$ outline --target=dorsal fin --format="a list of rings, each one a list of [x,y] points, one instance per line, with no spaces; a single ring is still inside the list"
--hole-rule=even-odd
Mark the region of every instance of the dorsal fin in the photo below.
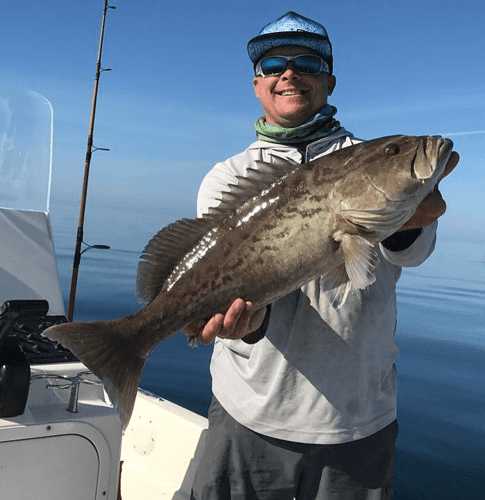
[[[147,302],[153,299],[160,291],[164,283],[176,266],[191,249],[196,246],[207,232],[227,219],[248,201],[273,185],[296,167],[292,163],[283,161],[272,164],[260,161],[255,162],[258,168],[248,168],[245,176],[237,176],[237,184],[228,185],[229,191],[222,193],[219,206],[209,209],[207,214],[201,218],[195,219],[184,218],[169,225],[160,230],[147,244],[141,255],[137,271],[136,294],[141,301]]]
[[[168,225],[151,238],[141,254],[137,270],[136,295],[142,302],[147,302],[153,299],[160,291],[164,283],[175,267],[180,261],[200,240],[214,225],[214,221],[209,217],[198,219],[191,219],[185,218]]]
[[[246,175],[242,176],[236,176],[237,180],[237,184],[228,184],[229,191],[222,193],[219,207],[209,209],[209,215],[220,218],[224,218],[233,213],[246,202],[250,200],[255,196],[260,195],[262,191],[269,188],[292,171],[298,166],[279,157],[277,163],[269,163],[257,160],[253,163],[257,164],[257,168],[249,167],[246,171]]]

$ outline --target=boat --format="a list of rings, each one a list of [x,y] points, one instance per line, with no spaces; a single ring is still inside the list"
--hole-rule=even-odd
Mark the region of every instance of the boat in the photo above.
[[[205,440],[207,419],[147,391],[139,388],[132,417],[125,431],[100,381],[66,348],[40,335],[47,326],[67,321],[57,265],[49,208],[51,183],[53,120],[52,106],[47,99],[34,91],[13,89],[0,92],[0,424],[0,499],[5,500],[104,500],[165,499],[180,500],[190,498],[191,483]]]

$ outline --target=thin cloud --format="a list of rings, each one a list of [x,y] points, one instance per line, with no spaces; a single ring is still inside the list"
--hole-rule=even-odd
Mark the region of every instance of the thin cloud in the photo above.
[[[455,132],[451,132],[439,134],[439,135],[446,136],[465,136],[474,135],[485,134],[485,130],[477,130],[475,131],[469,131]]]

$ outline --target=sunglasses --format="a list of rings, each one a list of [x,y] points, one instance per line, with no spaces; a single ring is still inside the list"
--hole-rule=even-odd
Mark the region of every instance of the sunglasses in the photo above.
[[[280,75],[284,73],[289,61],[293,62],[296,72],[307,75],[317,75],[323,72],[329,73],[329,68],[327,63],[319,56],[308,54],[303,55],[289,56],[272,56],[261,59],[257,64],[255,68],[255,75],[264,77]]]

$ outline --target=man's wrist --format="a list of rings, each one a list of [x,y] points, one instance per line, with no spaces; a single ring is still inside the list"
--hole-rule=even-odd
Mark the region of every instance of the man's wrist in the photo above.
[[[266,314],[262,323],[260,327],[256,330],[241,338],[246,344],[254,344],[260,341],[265,336],[269,323],[271,308],[271,303],[266,308]]]
[[[388,250],[393,252],[397,252],[405,250],[411,246],[415,242],[422,232],[422,228],[416,228],[418,229],[413,229],[398,231],[382,241],[382,245]]]

